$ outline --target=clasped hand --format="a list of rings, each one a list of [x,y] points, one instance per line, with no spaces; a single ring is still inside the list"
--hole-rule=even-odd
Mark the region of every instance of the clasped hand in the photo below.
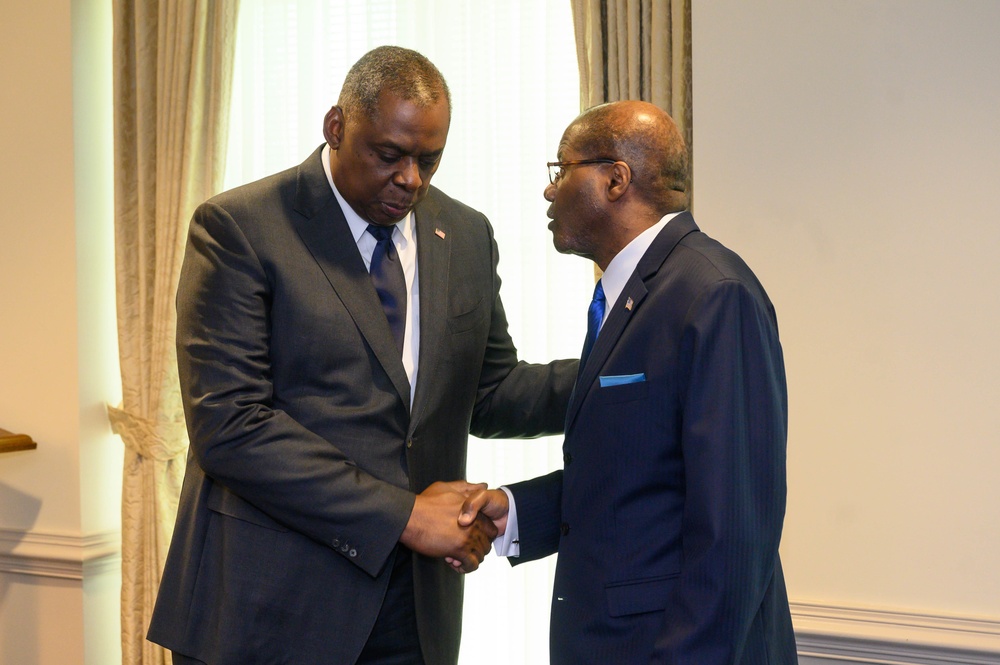
[[[490,551],[493,539],[505,532],[507,511],[507,496],[502,490],[488,490],[485,483],[475,484],[461,481],[435,482],[417,496],[410,518],[399,541],[416,552],[435,558],[443,558],[455,569],[464,573],[475,571]]]

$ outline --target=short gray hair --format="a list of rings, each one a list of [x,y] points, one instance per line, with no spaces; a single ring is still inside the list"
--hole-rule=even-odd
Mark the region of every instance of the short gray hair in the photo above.
[[[354,64],[345,78],[338,102],[346,118],[358,114],[373,120],[377,112],[379,97],[384,90],[390,91],[405,100],[412,101],[421,106],[429,106],[438,102],[443,95],[448,104],[449,116],[451,112],[450,92],[442,74],[432,62],[417,51],[395,46],[382,46],[369,51]]]

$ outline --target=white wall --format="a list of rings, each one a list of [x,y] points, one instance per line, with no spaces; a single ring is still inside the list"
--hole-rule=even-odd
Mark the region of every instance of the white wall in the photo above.
[[[110,3],[94,0],[5,0],[0,25],[0,90],[3,118],[0,128],[0,310],[0,427],[34,437],[38,450],[0,455],[0,662],[21,665],[79,663],[103,665],[120,661],[117,608],[117,541],[120,522],[121,443],[110,435],[103,404],[118,401],[114,310],[112,234]]]
[[[923,642],[942,650],[979,649],[994,654],[980,661],[969,655],[945,662],[1000,662],[1000,349],[996,331],[1000,323],[1000,209],[995,198],[1000,178],[1000,3],[991,1],[878,0],[850,2],[779,0],[758,3],[718,0],[693,7],[695,216],[702,228],[742,254],[764,283],[777,308],[786,360],[790,398],[789,497],[782,552],[797,628],[808,634]]]

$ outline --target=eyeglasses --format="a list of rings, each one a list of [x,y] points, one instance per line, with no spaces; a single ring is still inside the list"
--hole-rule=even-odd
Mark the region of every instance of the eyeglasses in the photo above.
[[[606,164],[615,164],[617,160],[603,158],[591,159],[566,161],[548,162],[547,164],[550,183],[554,185],[564,176],[566,167],[581,165]]]

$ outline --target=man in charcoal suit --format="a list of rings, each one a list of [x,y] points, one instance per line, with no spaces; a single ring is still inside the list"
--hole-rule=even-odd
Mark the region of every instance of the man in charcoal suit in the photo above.
[[[174,662],[217,665],[358,663],[452,665],[458,660],[463,582],[442,560],[445,555],[459,561],[463,571],[474,570],[488,550],[496,528],[485,518],[460,528],[456,519],[469,486],[464,481],[468,431],[481,436],[533,436],[560,431],[577,367],[575,360],[536,366],[518,362],[499,295],[497,248],[487,218],[429,185],[445,147],[451,112],[447,86],[439,71],[420,53],[383,46],[363,56],[347,75],[339,101],[324,118],[325,144],[297,167],[214,197],[199,207],[193,218],[178,293],[178,362],[191,446],[176,526],[147,638],[172,650]]]

